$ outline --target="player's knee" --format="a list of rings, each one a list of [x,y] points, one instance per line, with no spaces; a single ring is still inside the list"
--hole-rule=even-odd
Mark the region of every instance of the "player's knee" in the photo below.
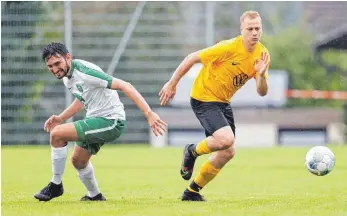
[[[235,149],[233,146],[230,148],[225,150],[224,155],[225,159],[228,161],[232,159],[235,155]]]
[[[88,164],[88,160],[86,160],[82,159],[77,156],[72,156],[71,159],[71,161],[73,165],[76,169],[84,169]]]
[[[218,138],[217,140],[219,144],[220,149],[222,150],[229,149],[232,145],[233,147],[234,141],[234,136],[231,134],[223,134],[223,136]]]
[[[56,126],[50,133],[50,142],[53,147],[62,147],[64,144],[65,143],[63,139],[62,138],[61,129],[60,131],[59,126]]]

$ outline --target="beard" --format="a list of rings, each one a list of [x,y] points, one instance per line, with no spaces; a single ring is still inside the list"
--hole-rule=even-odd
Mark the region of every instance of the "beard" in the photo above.
[[[66,58],[64,58],[66,65],[66,69],[65,70],[63,69],[60,70],[64,72],[64,73],[61,77],[57,77],[58,80],[59,78],[59,80],[63,78],[67,75],[70,70],[70,66],[68,64],[66,60]]]
[[[56,78],[59,79],[59,80],[63,78],[67,75],[68,71],[69,70],[65,70],[64,69],[60,70],[63,71],[63,75],[59,77]]]

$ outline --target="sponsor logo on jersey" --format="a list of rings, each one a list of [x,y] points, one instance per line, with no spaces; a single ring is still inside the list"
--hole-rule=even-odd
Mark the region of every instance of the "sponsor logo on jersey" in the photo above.
[[[82,85],[76,84],[76,88],[81,92],[83,92],[83,88],[80,86]]]

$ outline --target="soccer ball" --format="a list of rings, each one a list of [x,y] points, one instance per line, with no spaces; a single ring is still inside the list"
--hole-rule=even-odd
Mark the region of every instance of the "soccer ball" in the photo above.
[[[307,153],[305,159],[305,164],[308,171],[315,175],[319,176],[323,176],[328,174],[333,168],[335,164],[335,157],[333,153],[328,147],[322,146],[315,146],[310,149]]]

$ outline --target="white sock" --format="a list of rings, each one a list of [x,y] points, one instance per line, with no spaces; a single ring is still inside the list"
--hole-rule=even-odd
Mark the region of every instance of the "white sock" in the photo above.
[[[68,150],[67,145],[65,146],[60,148],[56,148],[52,147],[51,155],[52,163],[52,168],[53,176],[51,182],[53,182],[55,184],[60,184],[62,181],[62,175],[63,175],[66,163],[67,156],[68,154]]]
[[[85,169],[77,170],[79,177],[85,186],[88,191],[88,196],[90,197],[94,197],[100,193],[96,179],[94,175],[94,169],[90,161]]]

